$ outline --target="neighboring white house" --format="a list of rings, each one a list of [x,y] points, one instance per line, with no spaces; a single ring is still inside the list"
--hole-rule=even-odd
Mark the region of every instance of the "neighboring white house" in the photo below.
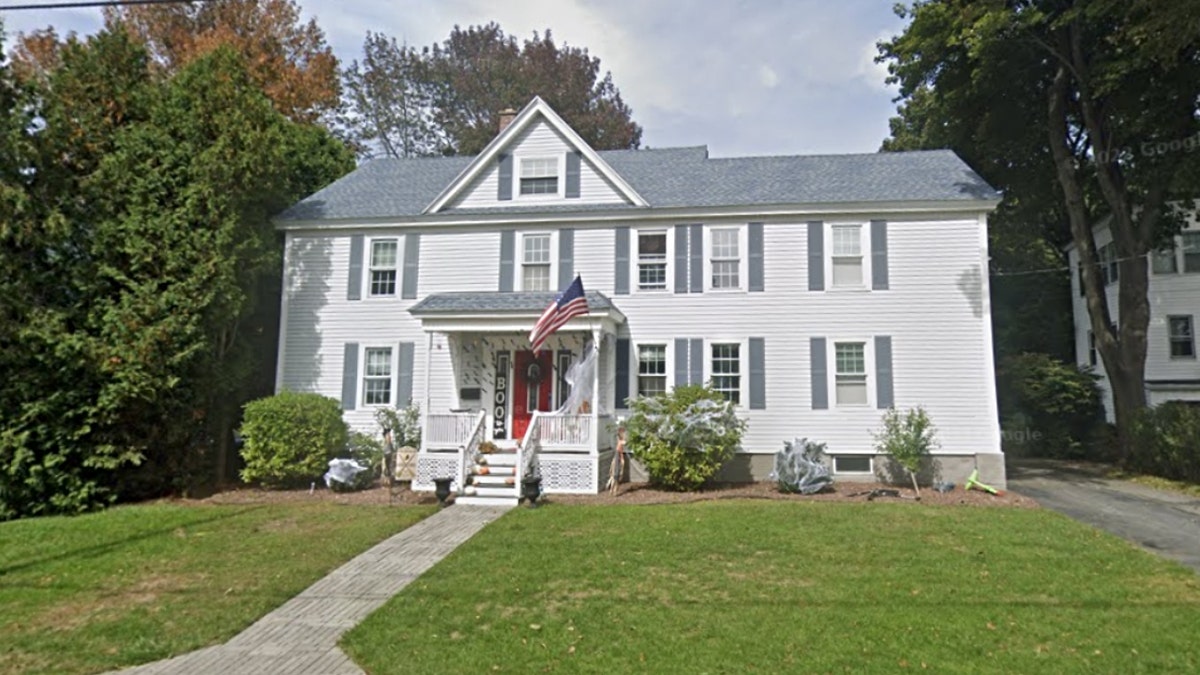
[[[712,382],[749,422],[741,453],[722,477],[733,480],[765,479],[784,440],[800,436],[827,443],[835,476],[867,478],[884,468],[872,445],[884,408],[924,406],[938,428],[940,475],[959,484],[976,467],[985,482],[1005,484],[993,373],[986,220],[999,196],[951,151],[710,159],[705,147],[595,152],[541,99],[535,99],[476,157],[374,160],[288,209],[277,221],[287,238],[277,388],[317,392],[341,399],[348,423],[363,431],[375,430],[376,407],[419,403],[426,423],[415,485],[425,488],[438,473],[467,484],[477,445],[486,439],[536,455],[547,492],[595,493],[604,484],[627,397],[660,393],[680,384]],[[591,314],[571,320],[537,356],[529,352],[528,332],[547,305],[578,273],[587,289]],[[553,415],[568,394],[563,374],[595,344],[599,346],[592,401]],[[510,494],[511,471],[495,480],[495,494]]]
[[[1170,400],[1200,401],[1200,363],[1197,359],[1195,332],[1197,319],[1200,314],[1200,222],[1193,216],[1180,234],[1175,236],[1171,246],[1151,255],[1148,289],[1150,320],[1147,335],[1147,355],[1145,375],[1147,402],[1152,406]],[[1081,281],[1078,249],[1072,244],[1066,248],[1072,275],[1073,319],[1075,330],[1075,351],[1078,365],[1093,367],[1098,376],[1108,422],[1115,422],[1111,390],[1102,360],[1097,352]],[[1118,321],[1118,268],[1116,251],[1108,225],[1103,220],[1094,227],[1093,234],[1101,262],[1101,272],[1106,284],[1107,301],[1112,320]]]

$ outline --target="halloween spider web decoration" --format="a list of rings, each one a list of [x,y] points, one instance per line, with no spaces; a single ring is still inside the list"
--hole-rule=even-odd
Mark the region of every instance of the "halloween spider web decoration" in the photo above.
[[[820,460],[825,444],[810,442],[805,438],[797,438],[792,441],[784,441],[784,448],[774,455],[774,468],[769,477],[777,482],[780,490],[787,493],[808,494],[815,494],[832,485],[833,481],[828,469]]]

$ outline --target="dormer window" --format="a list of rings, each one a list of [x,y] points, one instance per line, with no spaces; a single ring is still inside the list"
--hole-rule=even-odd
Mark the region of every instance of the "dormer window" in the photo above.
[[[520,161],[520,172],[519,195],[551,195],[558,194],[559,174],[559,162],[557,158],[525,158]]]

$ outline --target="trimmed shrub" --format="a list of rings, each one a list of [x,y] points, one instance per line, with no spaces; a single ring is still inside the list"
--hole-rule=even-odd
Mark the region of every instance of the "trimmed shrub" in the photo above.
[[[998,394],[1004,452],[1018,456],[1036,456],[1066,458],[1096,458],[1091,442],[1102,430],[1104,419],[1100,393],[1095,375],[1072,364],[1065,363],[1045,354],[1026,353],[1003,359],[997,371]]]
[[[1135,449],[1129,459],[1129,469],[1166,478],[1200,484],[1200,406],[1183,402],[1171,401],[1143,411],[1134,426]]]
[[[632,414],[627,423],[627,442],[630,453],[646,467],[652,485],[670,490],[685,491],[696,490],[707,481],[733,456],[740,444],[747,423],[736,416],[733,404],[726,401],[721,394],[705,386],[689,385],[674,388],[670,393],[652,397],[639,397],[630,401]]]
[[[882,417],[883,428],[877,433],[873,433],[876,441],[876,450],[880,453],[888,454],[909,473],[914,487],[919,495],[917,475],[922,467],[922,463],[932,450],[939,446],[936,436],[936,429],[927,413],[922,407],[918,406],[903,413],[894,408],[887,410]]]
[[[249,402],[244,408],[244,418],[238,433],[246,440],[241,452],[246,466],[241,472],[241,480],[271,487],[283,487],[306,484],[319,478],[328,468],[328,462],[348,445],[348,428],[343,419],[338,400],[311,393],[286,392]]]

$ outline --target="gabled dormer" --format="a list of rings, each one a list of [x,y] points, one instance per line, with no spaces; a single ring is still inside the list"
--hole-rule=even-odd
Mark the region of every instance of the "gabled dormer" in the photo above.
[[[539,97],[535,97],[436,198],[423,212],[428,214],[464,209],[520,207],[568,207],[594,204],[648,206],[647,202],[619,175],[556,113]]]

